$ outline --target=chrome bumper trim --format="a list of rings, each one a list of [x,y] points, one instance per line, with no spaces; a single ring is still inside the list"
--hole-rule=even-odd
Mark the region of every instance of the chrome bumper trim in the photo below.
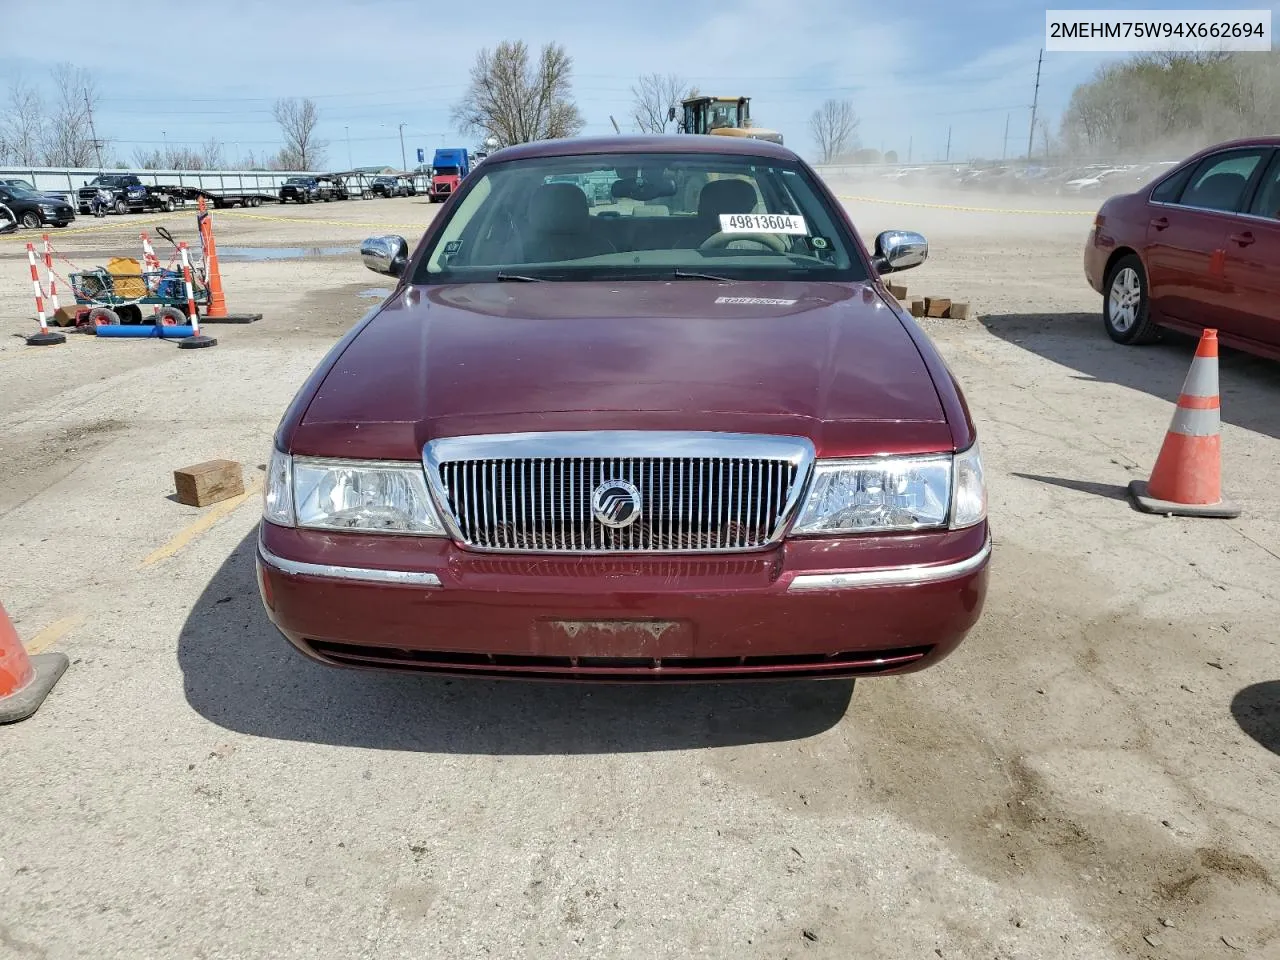
[[[938,565],[914,565],[873,569],[843,573],[797,575],[788,587],[788,592],[795,592],[893,585],[907,585],[943,581],[964,576],[975,571],[988,561],[992,550],[992,543],[989,535],[983,548],[973,556],[953,563]]]
[[[259,543],[258,552],[260,561],[287,574],[366,582],[435,587],[441,586],[441,579],[434,573],[348,567],[300,562],[276,556]]]

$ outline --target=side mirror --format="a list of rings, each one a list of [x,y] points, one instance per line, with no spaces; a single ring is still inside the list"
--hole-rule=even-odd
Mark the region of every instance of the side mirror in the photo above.
[[[880,233],[875,240],[873,259],[873,265],[881,275],[911,268],[920,265],[928,258],[928,242],[924,236],[916,232],[894,230]]]
[[[375,272],[395,277],[401,276],[407,264],[408,256],[407,241],[402,237],[393,235],[369,237],[361,244],[360,253],[366,267]]]

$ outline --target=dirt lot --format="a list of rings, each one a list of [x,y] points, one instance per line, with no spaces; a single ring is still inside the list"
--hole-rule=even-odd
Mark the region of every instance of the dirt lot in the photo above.
[[[1280,576],[1280,366],[1229,353],[1222,362],[1225,486],[1245,511],[1237,521],[1170,520],[1133,513],[1122,487],[1150,470],[1193,350],[1181,339],[1141,350],[1107,341],[1079,261],[1088,215],[989,212],[850,200],[865,235],[890,226],[922,229],[932,240],[931,263],[901,276],[913,292],[969,298],[980,319],[928,326],[967,392],[986,451],[997,552],[985,619],[956,656],[921,675],[843,683],[651,690],[455,682],[325,670],[292,654],[263,617],[252,574],[256,496],[199,511],[171,500],[173,468],[220,456],[242,461],[256,486],[274,425],[303,377],[387,284],[361,266],[353,247],[370,232],[417,232],[438,208],[408,199],[215,213],[231,309],[263,311],[260,324],[211,328],[221,342],[211,351],[71,335],[63,347],[29,349],[17,335],[33,328],[23,244],[0,237],[0,543],[3,601],[29,648],[65,650],[74,664],[36,717],[0,732],[0,956],[20,958],[497,957],[1280,958],[1280,652],[1275,625]],[[194,244],[194,215],[81,220],[55,237],[67,258],[87,266],[136,249],[137,230],[160,221]],[[300,259],[239,261],[238,248],[302,248]]]

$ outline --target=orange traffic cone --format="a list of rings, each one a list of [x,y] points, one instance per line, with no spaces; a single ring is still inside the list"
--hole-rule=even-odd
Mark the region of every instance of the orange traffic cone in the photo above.
[[[23,720],[33,715],[68,667],[68,658],[61,653],[43,654],[29,657],[2,605],[0,605],[0,724],[11,723]]]
[[[1218,345],[1216,329],[1205,329],[1177,403],[1177,407],[1149,480],[1131,482],[1128,489],[1135,506],[1145,512],[1169,515],[1232,518],[1241,514],[1238,506],[1223,499],[1221,489],[1220,400],[1218,382]]]
[[[207,208],[205,197],[201,195],[198,202],[198,225],[204,254],[206,283],[209,293],[209,301],[207,309],[203,315],[203,322],[232,323],[249,323],[261,319],[261,314],[232,314],[228,313],[217,256],[212,220]]]

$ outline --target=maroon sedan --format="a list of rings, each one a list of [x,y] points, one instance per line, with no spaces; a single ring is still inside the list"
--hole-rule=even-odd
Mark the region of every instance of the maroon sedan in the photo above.
[[[854,676],[921,669],[952,652],[981,615],[991,546],[979,445],[962,393],[930,341],[887,291],[878,275],[916,265],[928,254],[923,236],[897,231],[880,234],[870,255],[834,196],[792,151],[763,141],[690,136],[548,141],[495,152],[447,203],[411,255],[401,237],[374,237],[361,248],[371,268],[400,278],[394,292],[341,340],[301,389],[275,435],[258,548],[259,587],[270,618],[299,650],[325,663],[471,675],[641,681]]]
[[[1140,191],[1108,199],[1098,213],[1085,250],[1085,272],[1091,286],[1104,296],[1104,324],[1111,338],[1126,345],[1152,342],[1163,326],[1194,334],[1205,328],[1216,328],[1224,344],[1280,360],[1280,136],[1223,143],[1195,155]]]

